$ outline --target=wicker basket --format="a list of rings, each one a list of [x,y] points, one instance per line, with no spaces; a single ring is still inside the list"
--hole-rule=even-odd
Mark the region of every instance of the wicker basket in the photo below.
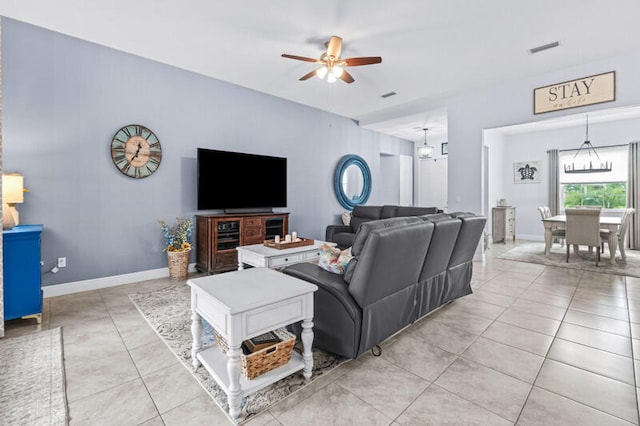
[[[169,275],[172,280],[178,280],[183,281],[187,279],[188,275],[188,266],[189,262],[190,250],[183,251],[167,251],[168,259]]]
[[[251,380],[265,373],[288,363],[290,359],[292,350],[296,342],[296,337],[285,329],[281,328],[273,331],[281,340],[273,345],[247,355],[241,354],[242,371],[246,378]],[[226,341],[216,330],[212,328],[215,339],[221,351],[225,354],[228,350],[228,345]]]

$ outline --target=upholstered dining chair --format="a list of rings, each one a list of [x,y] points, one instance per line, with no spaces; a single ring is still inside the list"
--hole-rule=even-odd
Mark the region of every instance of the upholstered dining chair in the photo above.
[[[552,228],[552,242],[558,239],[562,246],[564,246],[564,241],[566,236],[566,232],[564,228],[560,227],[561,228]],[[542,221],[543,220],[552,216],[552,215],[548,206],[541,206],[537,208],[541,216]]]
[[[565,208],[566,222],[566,262],[569,262],[570,250],[572,244],[574,248],[574,254],[578,254],[580,244],[589,247],[589,252],[594,246],[596,249],[596,267],[600,260],[602,241],[608,239],[609,232],[600,229],[600,219],[601,209],[597,208]]]
[[[627,236],[629,228],[631,218],[635,212],[635,208],[627,208],[623,214],[621,220],[621,224],[618,228],[617,233],[618,246],[622,259],[626,261],[626,254],[625,252]]]

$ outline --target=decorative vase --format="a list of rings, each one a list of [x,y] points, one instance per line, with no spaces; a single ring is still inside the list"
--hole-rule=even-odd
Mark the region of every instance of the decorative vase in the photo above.
[[[183,281],[187,279],[188,273],[188,269],[190,253],[190,249],[183,251],[167,251],[168,259],[169,275],[172,280],[178,280]]]

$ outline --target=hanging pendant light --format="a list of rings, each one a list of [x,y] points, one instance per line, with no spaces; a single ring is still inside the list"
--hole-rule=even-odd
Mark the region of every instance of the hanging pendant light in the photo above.
[[[418,155],[420,159],[424,159],[431,158],[433,154],[433,147],[429,146],[427,142],[427,132],[428,128],[424,128],[425,137],[424,141],[424,145],[418,147],[417,149]]]
[[[588,114],[586,117],[586,138],[574,156],[571,164],[564,164],[564,172],[573,174],[582,173],[599,173],[612,171],[612,162],[607,161],[602,162],[595,148],[589,140],[588,133]],[[580,158],[585,157],[584,163],[576,168],[575,161],[579,154],[582,154]]]

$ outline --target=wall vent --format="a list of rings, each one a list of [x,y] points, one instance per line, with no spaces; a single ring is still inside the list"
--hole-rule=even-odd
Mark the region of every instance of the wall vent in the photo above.
[[[556,41],[551,43],[532,48],[528,51],[532,54],[533,54],[546,50],[554,48],[559,46],[559,41]]]

